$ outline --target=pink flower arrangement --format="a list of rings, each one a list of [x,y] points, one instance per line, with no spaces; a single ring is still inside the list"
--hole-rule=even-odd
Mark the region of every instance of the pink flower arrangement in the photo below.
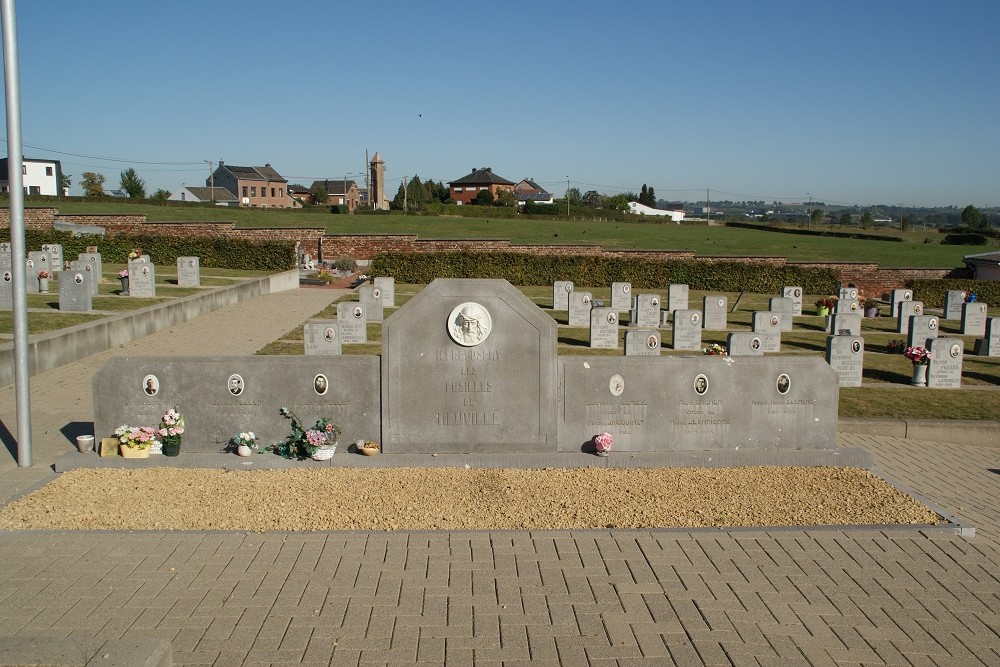
[[[51,275],[48,271],[42,270],[41,269],[38,273],[38,278],[41,279],[51,279]]]
[[[181,437],[184,433],[185,419],[175,408],[171,408],[163,415],[160,425],[156,432],[160,439],[165,444],[171,444],[180,443]]]
[[[157,437],[157,429],[153,427],[145,426],[138,427],[134,426],[122,425],[115,431],[115,435],[119,437],[119,442],[124,445],[141,449],[145,449],[149,447]]]
[[[931,357],[930,351],[923,347],[917,346],[910,346],[905,349],[903,355],[915,365],[927,365]]]
[[[607,432],[602,432],[593,438],[596,450],[599,454],[605,454],[611,451],[614,440],[612,435]]]
[[[122,270],[118,272],[118,277],[121,278],[125,278],[129,277],[129,273],[127,269]]]

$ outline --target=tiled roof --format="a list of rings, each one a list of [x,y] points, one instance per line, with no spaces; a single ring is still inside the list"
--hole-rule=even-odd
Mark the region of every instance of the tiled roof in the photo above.
[[[212,192],[213,188],[209,187],[194,187],[190,186],[185,188],[200,201],[213,201]],[[237,201],[237,197],[233,194],[223,187],[215,187],[214,201],[220,202],[233,201]]]
[[[468,185],[483,185],[490,184],[515,186],[516,184],[493,173],[491,167],[483,167],[485,168],[475,169],[468,175],[454,181],[449,182],[449,185],[463,186]]]
[[[318,180],[314,181],[310,189],[315,190],[318,186],[322,186],[329,195],[341,195],[345,194],[345,183],[344,179],[331,178],[331,179]],[[346,180],[346,188],[348,193],[352,187],[357,187],[354,180]]]
[[[991,252],[972,255],[968,255],[963,258],[966,263],[970,262],[994,264],[1000,264],[1000,251],[995,252]]]
[[[288,182],[268,164],[264,166],[250,167],[230,165],[226,164],[222,167],[227,169],[238,178],[243,180],[252,181],[261,180],[279,182]]]

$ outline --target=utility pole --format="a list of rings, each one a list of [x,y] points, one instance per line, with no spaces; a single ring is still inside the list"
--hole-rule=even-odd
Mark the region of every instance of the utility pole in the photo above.
[[[366,194],[368,206],[370,208],[372,208],[372,198],[370,188],[370,168],[369,157],[367,147],[366,152],[365,167],[364,171],[365,177]]]
[[[203,160],[203,162],[207,162],[209,164],[210,178],[211,201],[213,205],[215,204],[214,187],[214,176],[213,161],[209,160]]]
[[[711,217],[711,206],[710,193],[710,189],[706,189],[706,199],[707,219],[710,223]]]
[[[811,226],[811,193],[807,193],[809,201],[807,208],[807,228]]]
[[[567,206],[567,218],[570,214],[570,185],[569,176],[567,176],[566,198]]]
[[[404,214],[408,213],[408,192],[407,179],[405,174],[403,178],[404,200]]]

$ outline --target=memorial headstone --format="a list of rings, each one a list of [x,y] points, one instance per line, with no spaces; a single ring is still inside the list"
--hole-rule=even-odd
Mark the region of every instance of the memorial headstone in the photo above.
[[[960,388],[963,362],[963,340],[959,338],[937,338],[929,341],[928,348],[930,359],[927,372],[927,388]]]
[[[834,335],[827,337],[826,354],[826,360],[837,374],[839,379],[839,386],[857,387],[862,385],[864,350],[864,339],[856,335]]]
[[[139,297],[152,298],[156,296],[155,283],[155,265],[148,262],[137,261],[133,262],[129,262],[129,293],[131,297]]]
[[[672,346],[673,350],[701,351],[702,315],[700,310],[684,309],[675,309],[673,313]]]
[[[661,338],[658,330],[646,329],[628,329],[625,335],[625,356],[660,356],[661,352]]]
[[[555,452],[557,448],[556,404],[557,386],[556,363],[557,322],[505,280],[436,279],[388,317],[382,331],[382,441],[384,453],[484,453]]]
[[[862,317],[860,313],[849,313],[836,313],[830,316],[830,326],[829,333],[836,335],[860,336],[861,330]]]
[[[63,248],[61,244],[43,244],[41,247],[42,251],[48,254],[50,260],[51,270],[53,276],[57,273],[63,270],[64,263]]]
[[[983,338],[976,340],[975,344],[974,353],[980,356],[1000,357],[1000,318],[990,317],[986,321],[985,333]]]
[[[304,326],[305,356],[323,355],[332,356],[341,355],[341,337],[338,330],[338,322],[330,320],[306,322]]]
[[[37,268],[36,260],[29,258],[25,260],[25,292],[28,294],[36,294],[40,293],[38,274],[39,268]]]
[[[90,262],[95,268],[95,270],[99,283],[103,275],[103,264],[102,255],[95,250],[91,251],[88,246],[88,251],[84,253],[78,253],[78,261]]]
[[[914,295],[912,289],[893,289],[890,294],[890,307],[892,315],[895,316],[899,316],[899,305],[900,303],[914,300]]]
[[[579,292],[575,291],[569,294],[568,322],[569,326],[589,326],[591,319],[590,312],[592,308],[592,294],[589,292]]]
[[[93,275],[81,269],[60,272],[58,279],[59,310],[69,312],[88,312],[92,310],[92,289]]]
[[[367,320],[363,306],[358,302],[339,302],[337,306],[337,320],[340,339],[343,344],[356,344],[368,342],[367,333]]]
[[[627,311],[630,309],[632,297],[632,290],[631,283],[627,282],[613,282],[611,289],[611,307],[615,309],[619,312]]]
[[[785,298],[791,298],[794,304],[793,311],[793,315],[798,316],[802,316],[803,290],[801,286],[784,286],[782,289],[782,296]]]
[[[860,313],[862,312],[859,301],[856,299],[838,299],[834,309],[834,313]]]
[[[200,287],[200,257],[194,256],[186,256],[184,257],[178,257],[176,264],[177,268],[178,286],[183,287]]]
[[[9,311],[13,310],[13,285],[12,270],[9,268],[0,270],[0,310]]]
[[[383,308],[396,308],[395,297],[395,288],[394,277],[374,277],[374,285],[382,290],[382,302]]]
[[[380,323],[384,321],[382,298],[382,290],[374,285],[363,285],[358,290],[359,300],[364,310],[367,321]]]
[[[733,332],[727,335],[727,349],[729,357],[738,356],[763,356],[764,352],[764,344],[763,337],[760,333],[752,332]]]
[[[915,315],[923,315],[923,303],[919,301],[901,301],[899,305],[899,309],[897,313],[897,333],[908,334],[909,328],[910,318]]]
[[[781,316],[780,325],[782,331],[793,331],[793,317],[795,305],[792,299],[785,297],[779,298],[769,298],[769,310],[778,312]]]
[[[688,309],[689,301],[689,286],[686,284],[672,284],[668,286],[668,300],[666,310],[671,313],[679,309]]]
[[[703,299],[703,328],[708,331],[725,331],[728,327],[728,298],[724,295],[706,295]]]
[[[961,311],[961,334],[969,336],[979,336],[981,337],[985,335],[988,309],[988,304],[981,302],[971,302],[969,303],[963,303]]]
[[[47,271],[51,277],[53,274],[51,258],[48,252],[44,251],[32,251],[28,253],[28,258],[34,261],[35,266],[33,274],[28,276],[29,280],[34,277],[37,281],[39,271]]]
[[[573,292],[574,286],[573,281],[554,281],[553,286],[553,310],[562,310],[567,311],[569,308],[569,294]]]
[[[857,287],[842,287],[839,289],[838,300],[855,301],[859,299],[859,291]]]
[[[71,271],[82,271],[87,275],[89,282],[92,296],[97,296],[99,292],[99,276],[94,265],[90,262],[77,260],[69,262]]]
[[[640,328],[658,328],[660,325],[660,297],[656,294],[651,294],[648,293],[635,295],[632,311],[631,320],[631,324]]]
[[[943,312],[943,319],[950,320],[957,320],[961,319],[963,306],[965,302],[966,293],[961,290],[949,290],[945,292]]]
[[[781,325],[781,314],[775,311],[754,311],[752,317],[752,330],[762,339],[762,352],[780,352]]]
[[[595,307],[590,310],[590,347],[597,349],[618,349],[618,329],[619,315],[616,309],[609,307]]]
[[[938,338],[939,330],[939,317],[925,314],[911,316],[907,336],[907,346],[912,347],[927,347],[929,341]]]

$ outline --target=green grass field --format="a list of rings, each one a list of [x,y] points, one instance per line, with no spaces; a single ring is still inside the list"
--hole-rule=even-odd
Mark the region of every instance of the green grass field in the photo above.
[[[610,249],[652,249],[691,250],[702,256],[780,256],[792,261],[855,262],[876,262],[885,267],[962,267],[962,256],[996,249],[989,246],[940,246],[941,235],[933,230],[918,230],[902,234],[905,243],[814,237],[694,224],[576,220],[566,221],[530,219],[482,219],[438,216],[366,216],[332,215],[321,209],[295,210],[214,208],[198,206],[175,207],[109,202],[85,202],[67,201],[58,203],[57,208],[65,214],[145,214],[150,221],[228,221],[243,227],[305,227],[324,228],[327,233],[374,234],[415,234],[425,239],[498,238],[526,244],[598,244]]]

